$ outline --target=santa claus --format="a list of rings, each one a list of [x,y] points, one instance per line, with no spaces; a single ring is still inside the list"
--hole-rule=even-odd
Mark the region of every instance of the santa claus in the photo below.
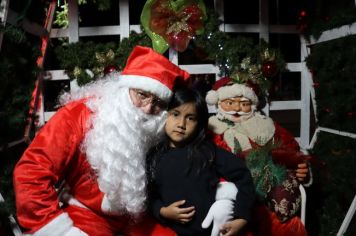
[[[259,99],[256,92],[258,87],[254,84],[247,83],[243,84],[236,83],[231,78],[225,77],[217,81],[214,85],[212,90],[207,93],[206,100],[209,105],[217,106],[217,114],[209,117],[209,128],[213,135],[214,141],[216,144],[245,158],[251,171],[256,187],[256,191],[261,196],[255,208],[254,217],[250,226],[248,235],[281,235],[296,235],[301,236],[307,234],[301,220],[296,215],[300,207],[300,193],[298,188],[300,183],[306,184],[310,184],[311,177],[307,160],[311,158],[301,152],[298,144],[290,133],[268,117],[263,115],[257,111],[257,107]],[[249,162],[249,158],[256,158],[257,154],[250,151],[262,150],[263,147],[270,147],[270,151],[264,152],[273,159],[273,163],[262,164],[257,161]],[[275,184],[274,177],[272,171],[280,167],[286,175],[279,185]],[[254,166],[250,163],[258,163],[258,166]],[[269,168],[270,171],[264,171]]]
[[[148,48],[137,46],[132,52],[121,74],[114,74],[62,97],[63,106],[38,133],[14,169],[14,184],[16,197],[17,217],[20,224],[28,235],[113,235],[127,231],[132,220],[137,218],[145,209],[146,191],[145,159],[146,153],[150,147],[158,142],[162,135],[166,105],[172,94],[173,87],[178,80],[186,80],[190,74],[171,63],[168,59]],[[66,205],[61,207],[55,185],[64,181],[69,186],[70,196]]]

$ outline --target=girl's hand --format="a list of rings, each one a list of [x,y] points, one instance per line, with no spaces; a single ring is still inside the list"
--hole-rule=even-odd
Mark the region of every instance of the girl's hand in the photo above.
[[[195,213],[195,208],[194,206],[183,208],[179,207],[182,206],[185,202],[185,200],[181,200],[176,202],[175,202],[170,205],[166,207],[162,207],[160,210],[160,215],[165,218],[171,220],[184,224],[190,221]]]
[[[241,230],[247,223],[248,222],[244,219],[236,219],[231,221],[230,221],[220,226],[220,230],[221,234],[219,235],[226,236],[233,236],[238,234]]]
[[[308,164],[306,163],[301,163],[299,164],[298,164],[296,172],[296,176],[298,180],[298,181],[303,182],[304,182],[306,178],[308,175],[309,171]]]

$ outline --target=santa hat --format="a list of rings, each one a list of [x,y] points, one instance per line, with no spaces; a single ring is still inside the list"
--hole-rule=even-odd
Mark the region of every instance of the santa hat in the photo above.
[[[229,98],[237,97],[241,96],[248,99],[252,102],[253,105],[257,105],[258,101],[258,98],[255,91],[254,92],[254,87],[249,84],[239,84],[233,81],[232,80],[232,79],[228,77],[224,77],[219,80],[213,85],[212,90],[209,91],[206,96],[206,102],[210,105],[215,105],[220,101]]]
[[[189,73],[181,69],[170,61],[167,58],[148,47],[136,46],[128,58],[127,63],[120,76],[120,83],[125,86],[132,88],[141,89],[145,91],[150,92],[156,95],[161,99],[165,101],[169,100],[172,94],[173,89],[178,80],[186,81],[189,77]]]

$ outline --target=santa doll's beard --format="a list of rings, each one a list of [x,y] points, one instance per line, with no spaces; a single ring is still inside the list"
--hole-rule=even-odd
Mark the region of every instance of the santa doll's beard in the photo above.
[[[145,160],[148,149],[160,141],[163,136],[163,130],[166,112],[156,115],[148,115],[144,113],[138,108],[133,105],[129,95],[128,88],[120,88],[115,91],[114,96],[105,96],[99,99],[91,100],[88,104],[95,112],[91,123],[93,128],[89,130],[84,141],[83,150],[86,154],[91,167],[96,171],[100,190],[105,194],[109,204],[109,212],[116,214],[128,213],[136,217],[145,210],[146,192],[146,187]],[[109,90],[106,94],[110,94]]]

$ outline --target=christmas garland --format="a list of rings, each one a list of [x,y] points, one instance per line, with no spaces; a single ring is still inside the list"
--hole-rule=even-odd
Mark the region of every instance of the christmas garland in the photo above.
[[[317,104],[317,113],[318,121],[320,126],[353,133],[356,133],[356,93],[355,95],[356,82],[355,78],[356,70],[354,60],[356,57],[356,36],[354,35],[327,42],[320,44],[314,45],[312,52],[307,58],[307,65],[313,76],[315,93],[315,97]]]
[[[317,0],[316,2],[308,4],[308,7],[301,11],[298,21],[297,27],[301,33],[307,38],[311,36],[318,38],[324,31],[328,30],[356,22],[356,10],[354,1],[346,0],[331,1]]]
[[[261,91],[268,91],[270,84],[270,78],[276,75],[276,73],[285,69],[285,63],[279,51],[270,48],[266,42],[262,42],[256,46],[250,38],[242,37],[233,38],[226,33],[219,30],[219,26],[222,22],[218,19],[218,15],[213,11],[207,11],[209,12],[205,27],[204,33],[193,38],[189,47],[193,51],[198,50],[202,51],[206,56],[203,60],[208,62],[215,61],[219,68],[221,76],[231,76],[236,82],[245,83],[247,79],[261,88]],[[65,69],[70,78],[78,80],[78,84],[82,85],[92,81],[115,69],[118,70],[122,69],[126,62],[128,56],[135,45],[140,45],[152,47],[152,43],[149,37],[142,30],[142,33],[131,32],[130,37],[125,39],[118,45],[111,43],[102,44],[89,42],[85,43],[80,42],[61,46],[55,50],[60,64],[61,68]]]

